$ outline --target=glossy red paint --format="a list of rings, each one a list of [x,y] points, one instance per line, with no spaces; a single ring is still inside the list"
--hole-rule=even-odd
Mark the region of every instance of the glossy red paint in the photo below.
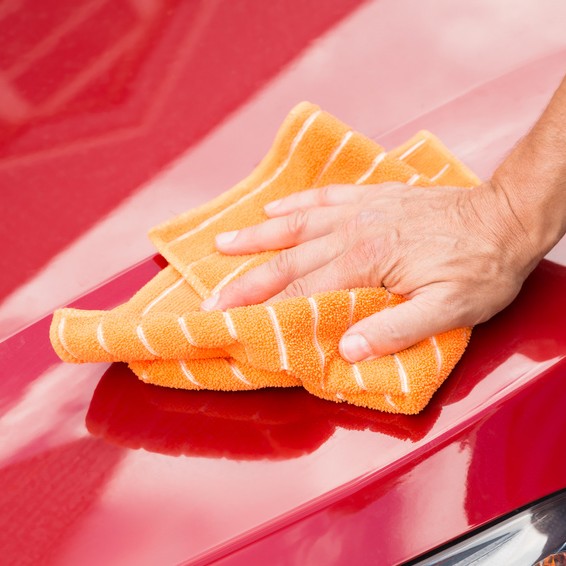
[[[2,447],[2,510],[3,555],[14,559],[47,556],[59,563],[139,563],[193,561],[205,563],[223,557],[241,564],[282,551],[294,563],[344,562],[351,557],[387,564],[407,559],[503,513],[566,485],[560,466],[540,466],[549,454],[555,454],[566,439],[565,413],[553,409],[565,372],[566,335],[563,330],[565,267],[543,261],[511,308],[477,330],[465,357],[425,411],[416,417],[384,415],[373,411],[321,401],[299,390],[232,394],[174,391],[143,385],[124,366],[115,364],[100,378],[99,366],[75,366],[58,363],[45,338],[48,320],[43,320],[0,345],[0,363],[14,372],[1,386],[6,441]],[[128,284],[137,288],[157,266],[149,264],[123,276],[78,303],[106,307],[122,299]],[[33,361],[26,357],[32,344]]]
[[[364,0],[334,0],[321,4],[315,0],[238,1],[120,0],[56,0],[46,1],[9,2],[0,13],[0,35],[3,47],[0,57],[0,157],[0,184],[5,215],[0,230],[2,240],[14,232],[24,236],[3,253],[0,300],[53,256],[183,151],[201,139],[258,90],[318,36],[358,6]]]
[[[566,486],[562,464],[548,463],[549,459],[559,461],[563,444],[566,440],[566,414],[552,405],[563,396],[566,371],[566,333],[558,328],[566,303],[560,300],[560,306],[542,305],[541,296],[560,296],[566,282],[566,268],[543,262],[529,280],[515,304],[488,324],[476,329],[469,353],[433,401],[433,409],[442,407],[438,419],[427,433],[430,445],[422,451],[415,447],[410,457],[362,478],[342,492],[333,494],[303,515],[266,529],[264,533],[234,542],[233,547],[219,549],[219,565],[261,564],[273,555],[291,556],[294,564],[396,564],[422,554],[494,519]],[[498,380],[500,386],[510,385],[508,393],[475,414],[468,404],[475,390],[490,380]],[[450,432],[432,440],[434,430],[445,417],[450,404],[462,411],[462,426],[453,426]],[[533,363],[538,366],[522,386],[511,385],[514,376]],[[493,342],[501,346],[500,354],[493,357]]]
[[[0,337],[7,336],[154,253],[144,235],[150,227],[182,211],[205,202],[245,176],[264,155],[285,113],[301,99],[311,100],[389,146],[423,125],[439,133],[451,148],[482,175],[489,174],[494,165],[537,116],[562,75],[566,43],[562,23],[566,17],[566,5],[560,0],[549,0],[544,9],[527,1],[513,3],[512,18],[505,3],[485,0],[469,5],[440,0],[432,4],[409,0],[385,0],[364,3],[330,2],[315,5],[297,0],[292,10],[280,8],[292,4],[248,0],[250,8],[223,25],[224,2],[183,2],[159,19],[145,48],[139,51],[138,72],[102,73],[99,84],[82,107],[63,105],[49,119],[33,121],[8,143],[13,154],[0,158],[0,201],[5,212],[0,228],[3,240],[9,243],[0,255],[1,285],[10,286],[29,278],[1,303]],[[25,53],[26,28],[33,36],[39,18],[51,30],[53,16],[44,1],[31,9],[31,1],[14,3],[14,14],[30,12],[22,32],[13,26],[1,34],[16,46],[6,52]],[[233,33],[236,26],[248,50],[256,47],[253,61],[240,52],[234,63],[232,50],[212,40],[219,34]],[[204,138],[200,116],[216,110],[223,113]],[[209,73],[222,69],[226,58],[230,65],[230,82]],[[54,81],[54,76],[43,75],[37,65],[38,90]],[[155,6],[148,14],[156,14],[162,2],[133,0],[129,4]],[[33,140],[21,150],[17,155],[18,139]],[[66,58],[59,69],[60,80],[65,83]],[[312,27],[297,34],[297,20]],[[264,76],[254,79],[256,69],[267,69]],[[190,35],[193,39],[186,49],[180,45]],[[9,98],[11,90],[5,86],[0,95]],[[133,70],[127,55],[121,63]],[[258,17],[247,24],[248,12]],[[276,69],[295,55],[275,76]],[[81,62],[85,56],[78,50],[76,56]]]
[[[109,308],[125,300],[164,265],[159,257],[145,260],[72,303],[72,298],[99,285],[105,279],[150,254],[142,234],[151,224],[211,198],[243,176],[262,156],[285,112],[299,100],[309,98],[390,147],[423,126],[434,131],[481,175],[488,175],[500,157],[535,118],[564,72],[566,6],[560,1],[535,6],[529,2],[504,2],[457,3],[386,0],[379,2],[290,2],[55,2],[51,3],[5,2],[0,9],[0,117],[1,121],[0,200],[10,209],[0,229],[7,242],[5,290],[31,276],[2,305],[1,337],[0,349],[0,545],[5,563],[109,564],[204,563],[399,563],[566,484],[561,467],[551,464],[566,440],[565,416],[556,407],[566,373],[565,309],[566,250],[559,246],[533,274],[514,305],[475,332],[466,356],[424,412],[416,417],[393,416],[318,400],[299,390],[231,394],[171,391],[141,384],[123,365],[61,365],[47,342],[48,317],[22,329],[62,302],[85,308]],[[74,240],[91,223],[93,229]]]

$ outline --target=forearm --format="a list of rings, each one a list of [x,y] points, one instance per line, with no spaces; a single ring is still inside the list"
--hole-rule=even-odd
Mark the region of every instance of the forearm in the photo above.
[[[533,261],[537,261],[549,251],[565,233],[566,229],[566,77],[557,90],[544,112],[529,133],[521,140],[493,175],[492,182],[496,189],[504,193],[514,214],[523,227],[534,254]]]

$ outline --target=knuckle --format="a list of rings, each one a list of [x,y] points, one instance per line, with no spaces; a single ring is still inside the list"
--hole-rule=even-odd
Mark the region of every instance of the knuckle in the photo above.
[[[220,298],[223,302],[225,301],[229,301],[240,296],[244,295],[249,288],[248,281],[249,277],[245,274],[231,282],[221,289],[219,293]]]
[[[216,308],[223,308],[228,307],[241,300],[245,300],[246,296],[242,288],[235,288],[231,285],[223,289],[218,293],[218,301],[216,304]]]
[[[236,238],[238,243],[258,241],[258,238],[261,225],[253,225],[239,230]]]
[[[308,296],[309,292],[308,291],[308,286],[306,282],[303,278],[298,278],[291,283],[286,289],[286,293],[290,296]]]
[[[343,253],[336,258],[333,263],[336,269],[340,274],[345,275],[349,274],[356,271],[355,264],[355,259],[351,255],[347,253]]]
[[[374,226],[379,222],[381,216],[377,210],[371,209],[362,209],[353,214],[344,224],[344,228],[349,235],[354,236],[359,235],[369,227]]]
[[[373,266],[382,259],[383,253],[381,246],[373,239],[364,238],[354,244],[352,247],[349,255],[353,263],[364,266]]]
[[[318,190],[317,195],[317,204],[320,206],[326,206],[332,203],[332,192],[334,189],[334,185],[328,185]]]
[[[342,225],[340,231],[342,232],[344,239],[350,240],[354,238],[360,234],[360,228],[359,224],[358,215],[356,214],[350,218],[345,221]]]
[[[283,251],[277,255],[267,264],[275,277],[281,277],[282,275],[288,277],[292,276],[296,269],[295,263],[290,253],[286,251]]]
[[[290,234],[297,236],[304,232],[307,224],[308,214],[304,209],[300,209],[295,211],[287,216],[287,229]]]
[[[398,325],[394,324],[391,320],[387,319],[380,322],[379,334],[385,338],[387,342],[395,345],[405,343],[406,337],[400,329]]]

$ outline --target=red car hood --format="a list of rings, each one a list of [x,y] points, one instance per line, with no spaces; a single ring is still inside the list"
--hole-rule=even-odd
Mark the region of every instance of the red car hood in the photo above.
[[[24,2],[0,14],[0,34],[9,39],[0,59],[1,136],[0,183],[8,212],[1,230],[6,241],[0,351],[0,542],[6,563],[108,564],[241,563],[401,563],[566,484],[560,465],[551,465],[566,440],[566,415],[556,407],[565,376],[566,250],[563,243],[536,269],[511,307],[475,331],[466,355],[423,413],[410,418],[325,402],[298,390],[230,394],[165,390],[141,383],[123,366],[60,364],[48,342],[48,313],[61,304],[107,309],[125,300],[163,266],[143,240],[146,228],[175,213],[210,199],[247,173],[264,152],[285,112],[301,99],[310,99],[389,148],[423,127],[433,131],[474,170],[484,177],[534,120],[564,73],[566,7],[561,3],[535,9],[527,2],[514,4],[512,19],[503,1],[456,6],[446,0],[433,5],[407,1],[249,2],[111,2],[60,3],[48,10]],[[215,163],[220,152],[227,157],[221,170]]]

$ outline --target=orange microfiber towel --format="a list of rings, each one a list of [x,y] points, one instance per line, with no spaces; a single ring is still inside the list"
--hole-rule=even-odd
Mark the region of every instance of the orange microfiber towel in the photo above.
[[[218,233],[242,228],[266,220],[263,205],[299,190],[331,184],[372,184],[395,181],[428,186],[433,182],[471,187],[480,181],[431,134],[423,131],[389,154],[376,144],[310,103],[300,103],[286,118],[269,153],[249,177],[222,195],[151,230],[151,239],[170,264],[126,303],[110,311],[58,310],[54,315],[50,332],[51,343],[60,357],[67,362],[102,362],[125,361],[143,381],[164,386],[188,389],[245,390],[278,386],[302,386],[319,397],[396,413],[415,414],[422,409],[459,360],[469,340],[470,328],[458,329],[435,336],[399,353],[371,361],[349,364],[338,353],[339,338],[355,322],[385,308],[393,307],[405,299],[379,287],[327,292],[308,297],[291,298],[272,304],[241,307],[222,312],[202,312],[199,303],[240,275],[273,257],[276,251],[230,257],[215,251],[214,238]]]

